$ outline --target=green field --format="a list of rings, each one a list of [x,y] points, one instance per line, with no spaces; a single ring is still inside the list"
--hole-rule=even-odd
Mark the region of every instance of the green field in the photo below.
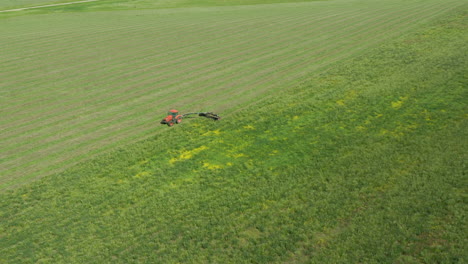
[[[270,93],[294,86],[306,76],[320,72],[341,60],[350,57],[411,30],[428,21],[460,7],[463,1],[427,1],[423,6],[418,0],[396,5],[394,1],[336,1],[309,2],[243,6],[160,9],[129,11],[75,12],[62,6],[63,12],[30,11],[30,15],[3,13],[0,47],[1,52],[0,92],[1,116],[0,187],[4,189],[58,171],[110,149],[144,139],[164,129],[156,123],[170,107],[185,111],[217,111],[226,115]]]
[[[0,263],[467,263],[467,134],[468,4],[464,1],[336,0],[324,1],[197,1],[108,1],[0,14],[2,33],[0,37],[0,127]],[[171,107],[187,111],[214,111],[225,117],[220,121],[189,119],[172,129],[157,123]]]

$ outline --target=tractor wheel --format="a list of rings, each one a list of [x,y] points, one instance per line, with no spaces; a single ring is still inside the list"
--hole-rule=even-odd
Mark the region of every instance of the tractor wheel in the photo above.
[[[173,122],[169,122],[168,125],[170,127],[171,127],[175,124]]]
[[[182,119],[176,119],[176,123],[179,124],[182,122]]]

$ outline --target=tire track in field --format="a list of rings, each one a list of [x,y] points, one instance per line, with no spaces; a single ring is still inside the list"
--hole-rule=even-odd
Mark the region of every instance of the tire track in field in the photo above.
[[[357,34],[355,31],[354,34]]]

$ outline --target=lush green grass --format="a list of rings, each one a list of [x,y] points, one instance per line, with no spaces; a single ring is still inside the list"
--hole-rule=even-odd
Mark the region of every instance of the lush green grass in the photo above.
[[[467,183],[466,178],[467,142],[467,13],[465,9],[425,26],[412,34],[387,43],[360,56],[331,65],[327,71],[311,75],[303,82],[234,112],[221,121],[193,119],[139,143],[133,144],[20,188],[0,194],[0,262],[11,263],[187,263],[463,263],[468,261],[466,242]]]
[[[1,126],[0,143],[0,188],[5,189],[58,171],[113,148],[135,142],[166,130],[157,123],[168,109],[176,108],[182,111],[214,111],[226,116],[263,96],[295,85],[309,74],[318,74],[338,61],[351,57],[394,37],[413,30],[423,23],[456,9],[464,8],[464,1],[456,0],[447,1],[429,0],[422,5],[419,1],[407,1],[397,4],[393,1],[337,1],[326,1],[277,4],[103,12],[76,12],[58,13],[47,11],[25,15],[8,15],[2,19],[2,33],[0,37],[0,81]]]

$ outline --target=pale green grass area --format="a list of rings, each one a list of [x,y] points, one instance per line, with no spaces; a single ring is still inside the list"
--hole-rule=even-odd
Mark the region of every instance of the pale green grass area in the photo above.
[[[56,172],[107,150],[144,139],[165,130],[158,123],[168,109],[176,108],[183,112],[192,111],[215,111],[225,116],[265,95],[296,85],[305,76],[319,73],[340,60],[354,56],[417,27],[450,11],[464,7],[464,1],[457,0],[443,1],[435,0],[421,1],[336,1],[218,7],[207,7],[135,11],[56,13],[10,17],[2,19],[2,34],[0,38],[0,102],[2,106],[0,114],[0,188],[5,188]]]
[[[0,2],[0,11],[2,10],[6,10],[16,8],[39,6],[52,4],[63,3],[76,2],[81,0],[3,0],[1,1]]]

